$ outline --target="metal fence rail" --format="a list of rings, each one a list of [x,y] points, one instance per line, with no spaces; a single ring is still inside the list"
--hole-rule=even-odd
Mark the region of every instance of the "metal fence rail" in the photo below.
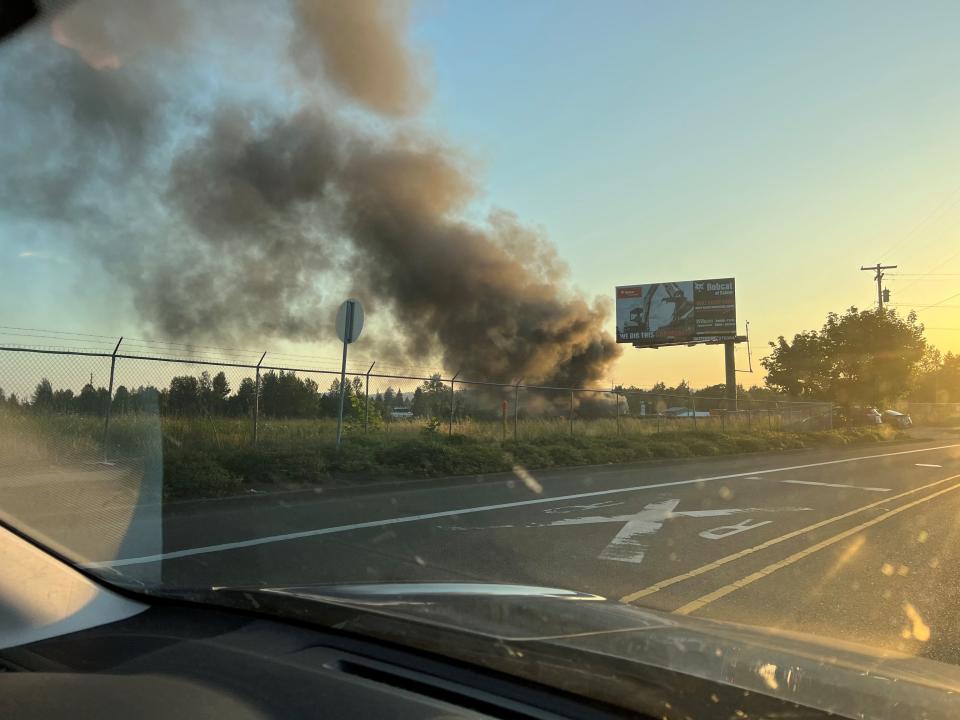
[[[825,430],[833,426],[831,404],[740,398],[734,410],[726,398],[647,392],[609,388],[578,388],[495,382],[454,376],[382,373],[372,364],[363,372],[348,375],[350,401],[347,434],[405,432],[414,427],[436,433],[472,435],[497,440],[532,441],[548,435],[621,435],[675,431]],[[16,394],[17,404],[52,413],[102,417],[102,441],[104,453],[112,446],[111,429],[124,418],[153,414],[166,421],[190,416],[209,421],[213,418],[231,418],[236,428],[214,428],[212,432],[240,431],[251,446],[279,433],[308,432],[290,429],[292,420],[312,421],[316,425],[312,437],[326,438],[323,423],[335,417],[328,400],[339,384],[339,370],[271,362],[267,352],[256,363],[123,352],[122,338],[111,352],[0,346],[0,384],[8,407]],[[49,380],[49,391],[38,387],[42,380]]]

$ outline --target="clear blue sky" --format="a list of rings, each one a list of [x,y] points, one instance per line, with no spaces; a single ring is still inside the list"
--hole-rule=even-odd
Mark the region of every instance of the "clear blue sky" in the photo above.
[[[430,62],[436,85],[428,120],[477,159],[485,177],[479,213],[492,205],[513,209],[527,222],[543,226],[572,267],[572,281],[589,293],[610,295],[614,285],[732,275],[738,279],[739,318],[750,321],[756,349],[776,335],[819,326],[827,312],[855,304],[866,308],[876,295],[868,274],[857,271],[860,264],[883,260],[901,264],[900,272],[924,273],[960,247],[960,3],[828,2],[796,3],[584,2],[549,0],[538,2],[426,2],[415,15],[414,36]],[[630,351],[619,369],[623,380],[641,382],[684,375],[700,383],[722,380],[720,349]],[[898,279],[889,278],[895,301],[935,302],[960,289],[960,280],[922,280],[897,297]],[[950,308],[920,314],[930,327],[960,327],[960,313]],[[960,331],[930,331],[939,346],[960,350]],[[960,257],[936,271],[960,273]]]
[[[740,329],[750,319],[755,359],[764,353],[767,340],[820,326],[827,312],[874,302],[875,287],[858,266],[880,260],[900,264],[899,273],[956,273],[958,277],[888,278],[895,303],[930,304],[960,291],[960,3],[956,2],[672,2],[543,0],[473,2],[422,0],[413,4],[410,44],[421,57],[433,92],[422,116],[413,120],[461,148],[477,166],[480,194],[470,211],[478,219],[495,207],[515,211],[523,222],[544,229],[570,267],[570,282],[589,295],[612,297],[614,285],[728,276],[737,277]],[[63,257],[38,228],[5,218],[0,210],[2,324],[121,334],[138,332],[131,307],[108,299],[109,278],[93,264]],[[722,350],[703,348],[627,352],[609,380],[643,385],[686,378],[697,386],[722,381]],[[944,350],[960,350],[960,297],[945,307],[920,311],[931,340]]]

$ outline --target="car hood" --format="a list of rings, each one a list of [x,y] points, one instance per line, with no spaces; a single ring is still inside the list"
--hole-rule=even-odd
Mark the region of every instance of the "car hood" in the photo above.
[[[494,647],[506,659],[550,657],[577,658],[581,670],[594,662],[671,672],[847,717],[950,717],[956,714],[960,684],[960,668],[930,660],[819,637],[676,615],[608,600],[600,596],[566,589],[482,583],[401,583],[261,588],[258,597],[355,610],[338,624],[343,629],[372,634],[437,652],[445,652],[444,644],[467,636],[485,641],[475,646]],[[422,624],[432,625],[433,632],[423,633]],[[599,688],[595,678],[588,684],[591,691]]]

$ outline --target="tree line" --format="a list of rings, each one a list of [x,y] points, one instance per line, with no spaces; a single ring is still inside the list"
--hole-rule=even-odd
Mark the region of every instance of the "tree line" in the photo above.
[[[770,354],[760,361],[767,373],[763,387],[738,388],[739,398],[777,403],[786,400],[831,402],[843,405],[884,405],[905,398],[915,402],[960,402],[960,354],[943,354],[924,340],[923,327],[913,312],[903,318],[893,310],[860,310],[852,307],[842,314],[830,313],[821,329],[796,333],[791,341],[782,336],[770,344]],[[27,409],[31,411],[104,415],[109,407],[114,414],[158,413],[169,416],[250,416],[259,396],[255,378],[245,377],[234,390],[223,371],[173,377],[167,387],[119,385],[111,397],[108,389],[87,383],[76,394],[69,388],[55,389],[47,378],[42,379],[27,399],[0,390],[0,407]],[[436,374],[410,392],[391,387],[366,397],[363,377],[350,377],[345,387],[345,415],[349,418],[369,417],[374,423],[389,419],[399,407],[410,411],[413,417],[440,419],[450,417],[487,419],[500,417],[506,403],[512,413],[513,389],[459,385],[455,391]],[[323,391],[314,380],[291,371],[269,371],[260,376],[259,413],[262,417],[289,418],[336,417],[341,383],[337,377]],[[724,408],[725,385],[712,385],[695,390],[685,380],[674,386],[658,383],[649,388],[618,386],[613,390],[623,396],[622,412],[633,415],[650,414],[693,401],[699,411]],[[551,395],[523,394],[520,412],[565,415],[568,397],[562,392]],[[613,394],[578,394],[575,413],[579,417],[610,417]]]
[[[28,398],[8,397],[0,389],[0,404],[41,413],[105,415],[108,405],[112,415],[155,413],[173,417],[249,417],[258,398],[255,378],[244,377],[234,389],[224,373],[202,372],[199,376],[183,375],[172,378],[168,386],[160,388],[150,385],[133,388],[119,385],[111,398],[107,388],[85,384],[77,394],[70,389],[55,389],[49,379],[42,379]],[[345,417],[366,419],[376,424],[391,418],[397,410],[409,411],[397,415],[446,420],[453,413],[454,419],[498,419],[505,410],[511,417],[516,399],[512,388],[461,385],[454,390],[436,374],[411,391],[390,387],[366,397],[364,378],[357,376],[349,378],[345,387]],[[340,380],[335,377],[324,391],[311,377],[301,377],[294,372],[268,371],[260,377],[258,413],[263,418],[334,418],[338,412]],[[697,409],[708,409],[722,405],[723,385],[709,386],[696,392],[684,381],[672,388],[660,382],[648,389],[619,386],[613,390],[623,395],[622,414],[646,414],[681,404],[692,395],[698,397]],[[565,392],[540,392],[532,390],[520,396],[521,414],[565,417],[569,411],[569,394]],[[578,418],[610,417],[615,411],[613,394],[579,393],[576,398],[575,413]],[[745,392],[752,396],[773,395],[773,391],[755,387]]]
[[[150,385],[129,388],[119,385],[111,396],[107,388],[87,383],[76,393],[70,389],[55,389],[49,379],[43,377],[29,397],[21,398],[14,393],[8,395],[0,388],[0,405],[40,412],[105,415],[109,406],[112,415],[159,413],[163,415],[192,417],[210,415],[233,417],[250,416],[258,397],[257,383],[254,378],[244,377],[234,391],[223,371],[212,375],[206,371],[197,376],[185,375],[173,377],[168,386],[160,388]],[[295,418],[335,417],[339,406],[340,380],[335,378],[324,392],[313,379],[298,376],[295,372],[269,371],[261,376],[259,389],[259,414],[264,417]],[[394,408],[401,407],[422,412],[426,410],[424,395],[434,391],[435,382],[425,381],[423,386],[406,395],[399,389],[389,388],[370,397],[370,414],[385,419]],[[345,415],[358,415],[365,406],[364,381],[359,377],[352,377],[345,384]]]

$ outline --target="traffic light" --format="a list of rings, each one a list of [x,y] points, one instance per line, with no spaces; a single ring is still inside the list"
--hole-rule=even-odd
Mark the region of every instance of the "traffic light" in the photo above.
[[[882,298],[884,303],[888,303],[890,300],[890,293],[889,289],[884,288],[882,291]]]

